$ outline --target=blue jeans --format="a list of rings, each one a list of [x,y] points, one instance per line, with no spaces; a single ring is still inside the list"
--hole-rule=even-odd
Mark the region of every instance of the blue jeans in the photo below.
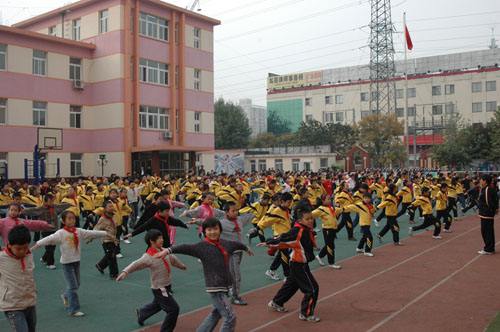
[[[27,308],[23,310],[13,311],[6,311],[5,314],[9,322],[13,332],[35,332],[36,328],[36,311],[35,306]]]
[[[216,292],[208,294],[212,297],[213,307],[212,312],[208,315],[196,331],[199,332],[210,332],[214,330],[218,322],[222,317],[224,320],[220,330],[222,332],[230,332],[235,331],[236,321],[236,317],[234,312],[229,301],[228,296],[226,292]]]
[[[80,285],[80,271],[79,267],[81,262],[72,262],[74,263],[62,264],[64,277],[67,285],[67,289],[65,291],[63,295],[68,302],[68,306],[66,309],[69,314],[72,314],[76,312],[80,309],[80,306],[77,291]]]

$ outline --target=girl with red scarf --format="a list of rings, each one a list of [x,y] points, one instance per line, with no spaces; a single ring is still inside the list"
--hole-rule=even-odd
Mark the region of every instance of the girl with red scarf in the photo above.
[[[95,238],[101,237],[105,237],[107,233],[105,231],[87,230],[75,227],[76,221],[76,216],[72,211],[66,210],[61,215],[62,218],[63,228],[52,234],[38,241],[32,248],[32,250],[42,246],[51,245],[59,245],[61,253],[60,261],[62,265],[67,288],[61,296],[68,315],[75,317],[79,317],[85,315],[80,310],[80,306],[77,291],[80,284],[80,267],[81,247],[82,241],[88,241]]]

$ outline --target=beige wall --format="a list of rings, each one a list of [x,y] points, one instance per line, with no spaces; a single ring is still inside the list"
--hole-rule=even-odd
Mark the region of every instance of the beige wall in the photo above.
[[[13,45],[8,45],[7,50],[7,70],[13,72],[28,74],[32,74],[32,68],[33,50],[30,48],[21,47]]]
[[[114,103],[116,104],[111,104],[95,106],[87,106],[83,107],[82,114],[82,123],[85,129],[94,129],[117,128],[121,128],[124,126],[123,115],[123,103]]]
[[[29,152],[9,152],[7,156],[8,166],[8,174],[9,178],[24,178],[24,159],[33,159],[33,154]]]
[[[65,80],[69,79],[69,56],[55,53],[49,52],[47,56],[47,76],[53,78],[63,79]]]
[[[115,79],[124,77],[123,68],[123,54],[115,54],[95,59],[96,60],[83,59],[83,67],[82,71],[85,82],[95,82]]]
[[[48,111],[47,116],[47,127],[62,128],[69,128],[70,121],[69,106],[68,104],[52,103],[49,102],[47,106]]]
[[[213,93],[214,89],[214,77],[213,72],[202,70],[201,75],[201,84],[200,91],[206,92]],[[186,67],[185,72],[185,78],[186,76],[185,85],[186,89],[194,90],[194,69],[196,68]]]
[[[106,154],[106,158],[108,161],[104,168],[104,176],[109,176],[114,173],[120,176],[124,176],[124,152],[103,152],[101,153],[89,153],[83,154],[82,161],[82,171],[84,176],[95,175],[101,176],[101,166],[96,162],[100,154]]]
[[[33,121],[32,107],[33,105],[32,101],[28,100],[8,99],[7,124],[12,125],[32,125]]]
[[[214,115],[213,113],[205,112],[201,112],[201,118],[200,125],[201,123],[200,133],[207,134],[213,134],[214,132]],[[191,133],[195,133],[194,128],[194,115],[195,111],[187,110],[186,111],[186,131]]]
[[[211,52],[213,52],[213,34],[212,32],[207,30],[201,29],[201,45],[200,49],[204,51]],[[185,25],[185,40],[186,46],[194,48],[194,26],[189,25]]]

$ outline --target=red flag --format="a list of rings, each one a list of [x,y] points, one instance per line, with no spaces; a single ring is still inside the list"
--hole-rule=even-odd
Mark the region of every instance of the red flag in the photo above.
[[[408,50],[412,50],[413,49],[413,45],[409,31],[406,25],[405,26],[405,37]]]

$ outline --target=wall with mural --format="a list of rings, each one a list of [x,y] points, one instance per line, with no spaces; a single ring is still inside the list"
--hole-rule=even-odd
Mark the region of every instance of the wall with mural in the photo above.
[[[236,172],[240,171],[244,171],[244,155],[243,151],[239,152],[222,152],[215,151],[214,156],[214,168],[215,172],[220,173],[234,174]]]

